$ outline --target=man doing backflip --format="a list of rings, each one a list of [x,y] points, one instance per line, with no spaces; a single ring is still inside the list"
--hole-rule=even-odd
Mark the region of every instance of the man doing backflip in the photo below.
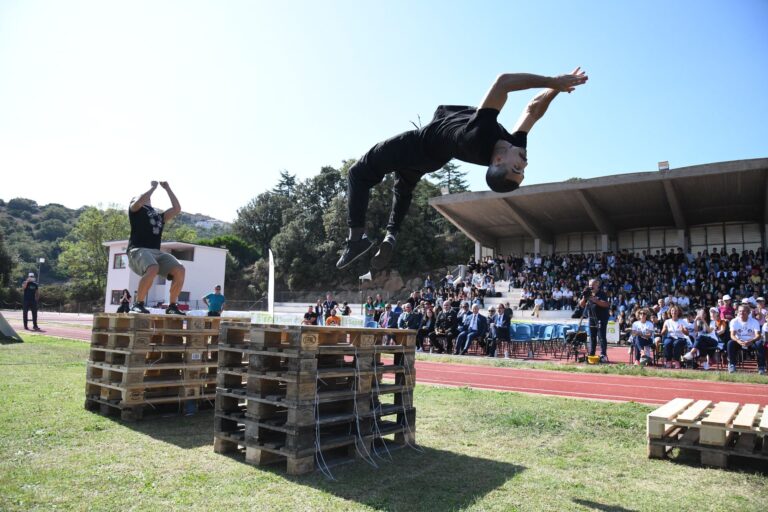
[[[165,314],[185,315],[179,309],[176,303],[185,279],[185,269],[174,256],[160,250],[161,241],[164,225],[181,212],[180,204],[167,182],[159,182],[160,186],[166,190],[172,205],[170,209],[163,212],[155,209],[151,205],[151,196],[158,185],[158,181],[151,181],[151,188],[131,203],[129,207],[129,218],[131,230],[127,254],[129,267],[134,272],[141,277],[136,294],[135,302],[131,309],[132,313],[150,313],[145,307],[145,301],[153,281],[158,274],[172,281],[168,307]]]
[[[552,100],[561,92],[571,92],[589,78],[577,67],[572,73],[551,77],[528,74],[503,74],[496,79],[478,108],[463,106],[438,106],[430,123],[421,128],[405,132],[377,144],[350,168],[348,180],[348,219],[349,233],[345,248],[336,266],[344,270],[371,250],[373,243],[365,236],[365,218],[368,205],[370,189],[382,181],[387,173],[395,172],[393,203],[385,237],[371,263],[374,269],[384,268],[391,259],[398,231],[410,205],[413,191],[423,175],[439,170],[453,158],[487,167],[486,182],[494,192],[509,192],[518,188],[524,177],[524,170],[527,165],[527,134],[536,122],[543,116]],[[528,104],[511,133],[496,121],[506,101],[508,93],[531,88],[547,88]]]

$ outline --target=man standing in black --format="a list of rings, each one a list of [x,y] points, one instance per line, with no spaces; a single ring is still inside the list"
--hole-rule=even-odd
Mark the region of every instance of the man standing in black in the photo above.
[[[374,269],[384,268],[390,261],[399,229],[411,203],[413,190],[423,175],[439,170],[453,158],[488,167],[486,180],[492,191],[499,192],[511,192],[520,186],[527,163],[527,134],[536,122],[543,116],[551,102],[559,92],[570,92],[587,81],[587,75],[578,68],[571,73],[554,77],[525,74],[503,74],[496,79],[478,108],[463,106],[439,106],[430,123],[421,128],[402,133],[376,145],[358,160],[350,169],[348,179],[348,218],[349,234],[345,248],[336,266],[343,270],[369,252],[373,245],[365,235],[365,218],[368,205],[370,189],[382,181],[387,173],[395,172],[394,197],[386,235],[371,263]],[[509,93],[531,88],[548,88],[530,101],[511,133],[496,121]]]
[[[165,314],[185,315],[177,307],[177,301],[185,279],[185,269],[173,255],[161,251],[160,246],[164,225],[181,212],[180,204],[167,182],[159,182],[160,186],[165,189],[173,206],[164,212],[154,209],[151,205],[151,196],[158,185],[158,181],[152,181],[150,189],[132,202],[129,208],[129,218],[131,231],[127,253],[129,268],[141,277],[135,297],[135,302],[131,309],[132,313],[150,313],[145,307],[147,295],[154,279],[159,274],[172,281],[169,296],[169,304]]]
[[[25,330],[30,330],[28,326],[28,311],[32,313],[33,330],[37,331],[41,330],[38,326],[37,319],[39,295],[39,286],[35,279],[34,273],[29,273],[28,277],[22,285],[23,295],[23,322]]]
[[[596,354],[597,337],[599,336],[601,353],[600,358],[600,362],[608,362],[607,353],[607,327],[609,316],[609,303],[606,295],[601,286],[601,281],[597,278],[589,280],[589,285],[579,302],[579,307],[586,308],[586,313],[589,320],[590,342],[589,354],[593,356]]]

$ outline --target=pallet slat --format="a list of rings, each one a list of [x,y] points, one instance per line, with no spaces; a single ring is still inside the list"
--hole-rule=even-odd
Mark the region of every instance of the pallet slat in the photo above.
[[[736,417],[733,421],[733,429],[746,429],[751,430],[754,424],[759,411],[760,406],[757,404],[746,404],[741,409]]]

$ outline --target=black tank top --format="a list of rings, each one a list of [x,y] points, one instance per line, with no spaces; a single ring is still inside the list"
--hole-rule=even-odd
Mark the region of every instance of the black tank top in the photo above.
[[[129,208],[129,219],[131,228],[131,232],[129,242],[129,248],[133,248],[137,247],[141,248],[160,249],[162,233],[164,225],[163,212],[155,209],[148,205],[144,205],[138,211],[134,212]]]

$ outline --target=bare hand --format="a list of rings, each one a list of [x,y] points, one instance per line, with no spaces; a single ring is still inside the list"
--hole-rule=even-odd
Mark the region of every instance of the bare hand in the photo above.
[[[553,78],[553,83],[554,82],[551,88],[560,92],[572,92],[576,87],[585,83],[589,79],[585,72],[580,70],[579,66],[569,74],[560,75]]]
[[[155,180],[151,181],[151,188],[155,189],[158,185],[158,181],[153,181]]]
[[[167,190],[169,189],[169,185],[167,181],[162,181],[160,182],[159,182],[161,187]]]

